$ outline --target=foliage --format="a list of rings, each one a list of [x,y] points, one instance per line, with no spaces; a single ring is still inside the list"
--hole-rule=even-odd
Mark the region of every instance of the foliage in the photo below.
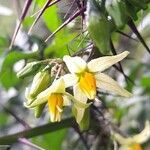
[[[149,93],[150,87],[150,66],[149,62],[150,52],[148,45],[150,42],[149,21],[145,19],[149,17],[150,1],[146,0],[142,2],[139,0],[87,0],[89,1],[79,0],[72,1],[54,0],[26,0],[26,2],[15,2],[21,4],[20,18],[13,35],[11,39],[7,35],[0,35],[0,94],[1,98],[0,107],[0,134],[0,145],[9,145],[13,148],[19,149],[16,143],[21,143],[21,149],[25,149],[25,145],[35,149],[55,150],[64,149],[115,149],[116,141],[121,145],[121,140],[112,135],[119,134],[124,137],[127,133],[131,137],[143,130],[145,122],[150,118],[150,112],[149,108],[150,104],[150,97]],[[107,93],[107,90],[112,89],[114,82],[106,76],[101,74],[109,80],[108,86],[102,90],[96,89],[96,97],[93,98],[88,95],[88,99],[81,98],[79,90],[77,96],[73,92],[73,88],[63,87],[62,81],[60,86],[53,84],[56,78],[60,78],[71,72],[84,81],[84,76],[89,76],[97,73],[85,69],[84,75],[79,72],[72,72],[75,68],[73,62],[82,68],[82,61],[78,59],[74,60],[70,59],[82,57],[88,65],[97,58],[102,58],[108,55],[110,58],[126,50],[130,52],[129,56],[122,62],[118,62],[127,56],[120,57],[116,62],[110,61],[112,66],[110,70],[105,72],[117,81],[117,83],[134,95],[130,98],[124,98],[113,94],[115,93]],[[67,107],[63,110],[63,105],[55,102],[54,93],[60,101],[60,96],[68,97],[70,101],[66,101]],[[46,104],[51,105],[57,103],[56,109],[53,105],[55,117],[51,119],[52,123],[48,119],[52,117],[53,110],[50,115]],[[142,149],[147,150],[150,144],[147,138],[144,144],[141,141]],[[122,96],[128,97],[131,95],[120,87]],[[108,63],[107,62],[98,63],[93,65],[93,69],[100,64],[100,68]],[[68,85],[76,79],[74,78],[69,79],[67,75]],[[37,116],[41,118],[35,118],[33,112],[39,111]],[[50,79],[42,76],[45,72],[49,75]],[[88,83],[91,78],[87,77],[87,81],[84,86],[88,87]],[[42,94],[52,83],[52,90],[47,90]],[[114,86],[114,91],[120,90],[118,86]],[[21,72],[18,79],[18,70],[23,72]],[[107,81],[101,79],[102,84]],[[70,58],[64,57],[66,55],[70,55]],[[50,101],[50,95],[54,102]],[[124,145],[119,147],[127,147],[128,145]],[[57,106],[60,107],[56,112]],[[138,26],[142,24],[143,28]],[[37,75],[41,73],[41,77]],[[34,65],[27,65],[35,63]],[[62,121],[60,115],[62,115]]]

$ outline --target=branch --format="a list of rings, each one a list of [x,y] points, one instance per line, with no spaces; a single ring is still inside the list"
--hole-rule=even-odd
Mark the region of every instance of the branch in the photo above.
[[[33,128],[26,130],[13,134],[8,135],[1,137],[0,138],[0,145],[7,145],[12,144],[18,141],[20,137],[21,138],[30,138],[41,135],[45,134],[49,132],[53,132],[58,130],[61,129],[65,128],[72,127],[72,126],[75,122],[73,116],[72,118],[68,118],[61,121],[62,122],[48,123],[48,124]]]

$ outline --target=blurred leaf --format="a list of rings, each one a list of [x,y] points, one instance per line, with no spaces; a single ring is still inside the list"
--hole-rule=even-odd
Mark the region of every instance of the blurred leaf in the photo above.
[[[8,53],[4,59],[4,60],[1,67],[0,76],[0,80],[2,85],[7,89],[12,86],[15,86],[19,81],[19,80],[16,76],[16,74],[13,69],[13,65],[18,61],[22,59],[31,59],[35,58],[35,60],[38,56],[38,53],[36,52],[29,53],[25,53],[18,51],[12,51]]]
[[[150,76],[144,76],[146,77],[142,77],[141,81],[141,85],[144,87],[150,87]]]
[[[70,29],[64,28],[60,30],[54,37],[54,39],[52,39],[52,42],[50,46],[45,49],[45,55],[46,57],[50,57],[53,52],[56,57],[61,57],[65,55],[66,54],[68,54],[67,45],[75,35],[74,33],[70,33],[69,30]],[[62,22],[59,15],[58,14],[58,10],[57,5],[52,5],[54,6],[50,7],[47,9],[46,10],[43,15],[43,19],[46,25],[51,32],[54,32],[62,23]],[[38,4],[41,8],[44,5],[45,1],[37,1]]]
[[[61,21],[58,15],[57,10],[57,6],[56,5],[52,5],[54,6],[50,7],[47,9],[46,10],[43,15],[43,18],[45,23],[50,30],[50,31],[54,31],[57,27],[61,25],[62,22]]]
[[[130,70],[130,74],[127,76],[134,82],[135,82],[137,75],[139,71],[139,69],[141,66],[142,65],[138,64],[134,66],[132,66],[132,70]],[[134,84],[129,81],[127,81],[127,85],[126,89],[131,92],[134,86]]]
[[[6,124],[7,123],[8,115],[6,113],[2,112],[0,112],[0,126],[2,126]]]
[[[29,16],[30,17],[26,17],[23,21],[23,26],[29,28],[32,24],[34,20],[34,18]]]
[[[67,129],[62,129],[64,130],[59,130],[55,132],[50,133],[42,136],[38,137],[32,139],[34,143],[38,144],[39,145],[45,149],[46,150],[60,150],[62,145],[62,143],[65,138],[66,132],[67,134]]]
[[[2,54],[6,47],[8,47],[8,39],[4,37],[0,36],[0,56]]]

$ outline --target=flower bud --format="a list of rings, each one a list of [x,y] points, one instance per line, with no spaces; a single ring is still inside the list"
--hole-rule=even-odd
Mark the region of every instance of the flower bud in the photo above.
[[[41,115],[46,104],[47,103],[42,103],[44,104],[41,104],[35,107],[34,110],[34,114],[36,118],[39,118]]]
[[[51,79],[50,75],[48,71],[42,71],[40,72],[39,72],[35,75],[31,86],[30,93],[29,92],[30,96],[31,97],[35,97],[49,86]]]
[[[17,73],[17,77],[19,78],[23,78],[30,75],[34,73],[41,67],[41,63],[39,62],[30,62],[32,63],[27,63],[27,65]]]

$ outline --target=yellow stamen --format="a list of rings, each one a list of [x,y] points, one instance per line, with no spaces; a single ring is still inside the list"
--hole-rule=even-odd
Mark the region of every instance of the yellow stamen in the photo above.
[[[132,150],[142,150],[142,148],[140,144],[135,144],[132,146]]]
[[[95,78],[93,74],[88,72],[86,72],[82,74],[79,81],[79,86],[80,88],[86,96],[90,99],[94,99],[96,94],[96,82]]]
[[[62,120],[61,119],[61,116],[63,104],[63,99],[62,94],[54,93],[50,95],[48,99],[48,104],[51,117],[51,121],[53,122]]]

